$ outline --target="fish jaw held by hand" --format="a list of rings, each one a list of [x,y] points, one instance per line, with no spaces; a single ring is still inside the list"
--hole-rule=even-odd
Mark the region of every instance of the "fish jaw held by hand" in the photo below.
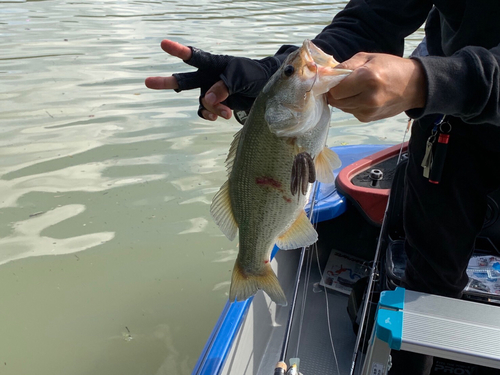
[[[267,103],[265,117],[272,132],[280,137],[296,137],[309,131],[317,124],[324,115],[325,110],[329,111],[326,99],[326,93],[348,75],[352,71],[343,69],[334,69],[338,64],[333,57],[325,53],[310,41],[306,40],[300,48],[289,55],[281,67],[271,78],[263,89],[264,93],[272,92],[272,96]]]

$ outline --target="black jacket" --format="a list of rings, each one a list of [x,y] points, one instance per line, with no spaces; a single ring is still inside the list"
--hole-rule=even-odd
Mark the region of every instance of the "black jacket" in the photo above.
[[[442,114],[456,117],[468,124],[483,124],[482,128],[495,127],[494,132],[499,131],[500,119],[500,0],[351,0],[344,9],[336,15],[331,23],[312,41],[340,61],[344,61],[360,51],[386,53],[402,56],[404,49],[404,39],[425,23],[427,46],[430,56],[417,58],[423,65],[427,78],[427,101],[424,109],[407,111],[410,117],[419,118],[429,115]],[[290,52],[288,46],[284,46],[277,54]]]

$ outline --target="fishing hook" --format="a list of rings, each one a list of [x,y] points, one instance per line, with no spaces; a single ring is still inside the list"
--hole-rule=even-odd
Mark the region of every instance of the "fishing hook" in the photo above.
[[[306,91],[306,93],[311,92],[317,80],[318,74],[318,68],[316,63],[314,61],[314,66],[316,70],[313,82],[310,89]]]

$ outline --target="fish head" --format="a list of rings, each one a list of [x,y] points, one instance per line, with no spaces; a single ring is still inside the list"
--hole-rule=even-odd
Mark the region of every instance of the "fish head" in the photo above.
[[[296,137],[314,128],[328,108],[326,100],[326,93],[352,71],[344,69],[336,69],[338,62],[331,56],[327,54],[309,40],[305,40],[301,47],[289,55],[280,68],[272,77],[262,91],[267,97],[265,117],[271,131],[281,137]]]

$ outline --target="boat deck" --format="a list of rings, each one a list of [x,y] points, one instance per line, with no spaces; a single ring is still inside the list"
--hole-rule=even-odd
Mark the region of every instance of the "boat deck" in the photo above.
[[[295,315],[286,359],[298,356],[300,360],[300,372],[305,375],[338,374],[328,331],[327,310],[324,287],[318,286],[321,276],[314,256],[308,285],[305,281],[306,268],[303,268]],[[223,374],[271,375],[279,359],[290,306],[282,307],[273,304],[264,293],[259,292],[255,297],[226,362]],[[330,291],[326,293],[333,341],[341,375],[349,374],[356,336],[347,312],[348,295]],[[287,266],[291,270],[280,270],[277,275],[285,275],[286,280],[280,278],[280,283],[284,287],[289,303],[292,299],[293,283],[301,250],[279,251],[273,266],[278,268]],[[307,285],[306,309],[302,321],[300,343],[298,339],[304,290]]]
[[[300,310],[302,303],[304,290],[306,283],[302,283],[299,291],[295,324],[293,328],[287,357],[297,357],[301,359],[300,370],[303,374],[338,374],[328,329],[327,308],[324,288],[318,284],[322,277],[317,267],[315,254],[313,254],[313,261],[307,293],[307,305],[303,319],[300,341],[298,341],[298,335],[300,319]],[[349,374],[356,336],[352,328],[352,324],[347,312],[348,296],[335,291],[327,291],[326,295],[328,299],[328,310],[333,342],[338,363],[340,374]],[[305,271],[303,271],[303,280],[305,281]]]

